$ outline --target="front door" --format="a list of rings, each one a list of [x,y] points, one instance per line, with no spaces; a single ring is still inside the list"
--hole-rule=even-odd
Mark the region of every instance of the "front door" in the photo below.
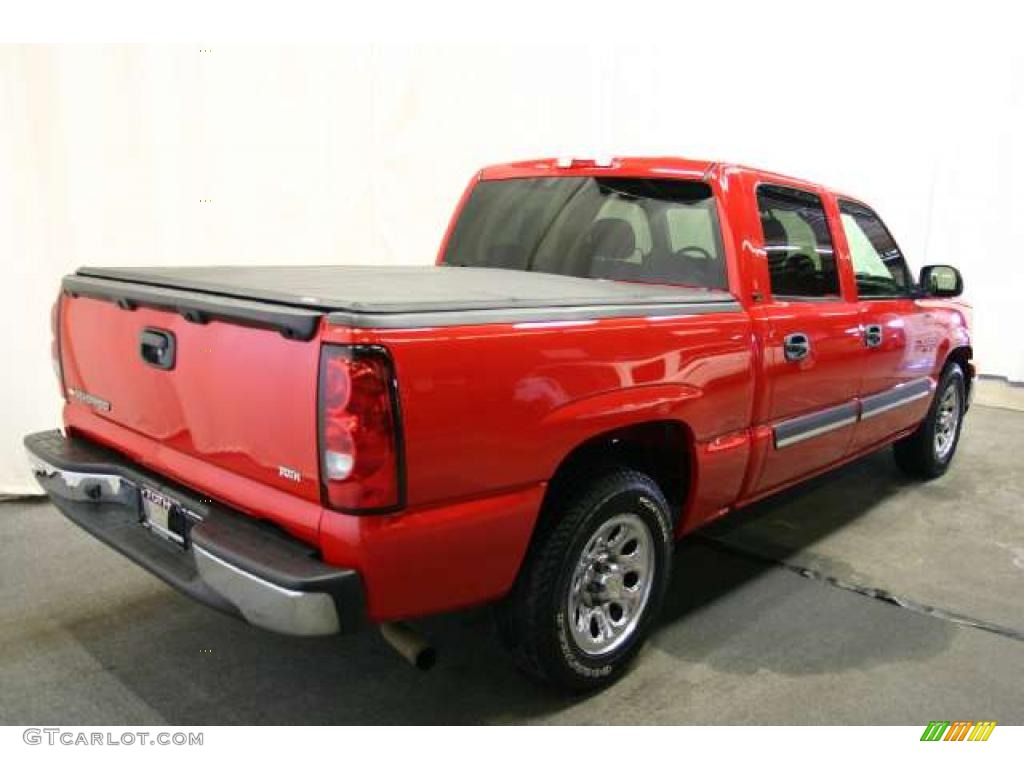
[[[912,296],[913,282],[903,257],[895,241],[877,214],[862,204],[840,199],[839,209],[845,247],[849,253],[855,277],[862,329],[863,357],[860,378],[861,419],[854,433],[852,450],[864,449],[916,424],[926,413],[931,397],[932,384],[928,377],[934,366],[941,336],[925,310],[919,308]]]

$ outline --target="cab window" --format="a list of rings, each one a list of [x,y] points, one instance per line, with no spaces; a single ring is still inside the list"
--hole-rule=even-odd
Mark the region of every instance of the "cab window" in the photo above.
[[[757,199],[773,295],[780,298],[821,297],[838,297],[840,292],[832,239],[823,205],[819,196],[806,191],[782,186],[762,184],[757,187]]]
[[[476,185],[455,226],[442,262],[447,265],[534,271],[591,278],[682,285],[724,289],[728,284],[717,209],[711,186],[692,180],[573,176],[482,181]]]
[[[874,212],[862,205],[850,201],[840,200],[840,217],[850,252],[859,298],[895,298],[909,296],[912,286],[912,280],[904,258],[894,240],[879,217]]]

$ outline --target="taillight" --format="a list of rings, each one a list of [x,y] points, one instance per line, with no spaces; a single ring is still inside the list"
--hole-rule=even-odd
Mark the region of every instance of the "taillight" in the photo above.
[[[60,347],[60,330],[59,326],[61,298],[63,294],[58,294],[58,297],[52,305],[50,315],[51,339],[51,355],[54,372],[57,379],[61,397],[65,399],[65,394]]]
[[[333,509],[368,512],[393,510],[403,502],[397,394],[392,363],[386,351],[378,347],[325,345],[321,350],[319,387],[321,474],[324,502]]]

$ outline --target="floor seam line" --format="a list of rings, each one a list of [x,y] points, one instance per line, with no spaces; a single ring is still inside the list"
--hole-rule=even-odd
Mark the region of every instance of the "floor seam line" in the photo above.
[[[808,567],[786,562],[757,551],[702,534],[697,534],[700,540],[727,551],[777,566],[811,580],[820,581],[841,589],[875,599],[920,614],[951,622],[959,625],[978,629],[1019,641],[1024,641],[1024,630],[1020,630],[946,610],[891,593],[883,589],[853,584]]]

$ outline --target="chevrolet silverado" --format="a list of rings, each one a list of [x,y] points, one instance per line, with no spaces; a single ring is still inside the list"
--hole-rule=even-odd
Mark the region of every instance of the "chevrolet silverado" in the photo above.
[[[25,438],[34,474],[64,516],[190,597],[269,630],[300,635],[334,634],[377,623],[395,646],[426,667],[431,658],[408,619],[493,602],[501,635],[521,668],[555,687],[594,690],[621,676],[653,627],[668,582],[674,541],[726,513],[891,443],[899,467],[923,479],[942,475],[953,458],[975,375],[961,277],[953,266],[926,266],[915,281],[889,229],[866,203],[815,184],[737,165],[669,158],[535,160],[488,167],[472,178],[431,267],[342,266],[85,268],[65,277],[52,313],[54,363],[63,401],[63,428]]]

